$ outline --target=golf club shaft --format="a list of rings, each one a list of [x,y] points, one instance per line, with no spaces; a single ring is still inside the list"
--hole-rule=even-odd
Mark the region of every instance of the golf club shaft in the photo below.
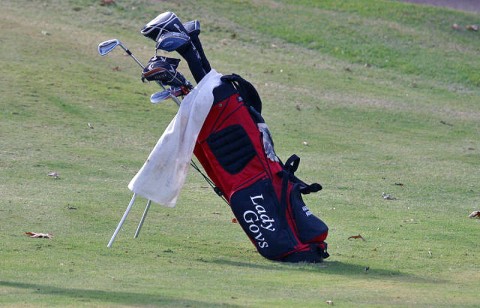
[[[179,107],[181,103],[180,101],[177,97],[173,96],[172,95],[172,99]]]
[[[133,55],[133,54],[130,50],[123,45],[123,43],[121,43],[119,44],[122,49],[131,57],[132,57],[139,66],[143,69],[146,67]]]

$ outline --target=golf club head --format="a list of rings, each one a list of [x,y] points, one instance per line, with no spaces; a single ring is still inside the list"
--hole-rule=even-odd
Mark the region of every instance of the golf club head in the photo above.
[[[117,39],[112,39],[103,42],[98,45],[98,51],[101,56],[103,56],[107,54],[113,50],[116,46],[120,45],[120,41]]]
[[[166,90],[157,92],[151,95],[150,100],[152,104],[157,104],[163,101],[172,97],[172,95],[169,89]]]
[[[167,99],[171,98],[175,98],[182,95],[188,94],[186,89],[182,89],[182,87],[171,87],[171,88],[152,94],[150,99],[151,103],[156,104],[157,104]]]

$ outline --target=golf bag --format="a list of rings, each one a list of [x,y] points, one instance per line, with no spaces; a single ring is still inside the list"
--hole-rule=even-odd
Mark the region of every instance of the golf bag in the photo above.
[[[262,256],[268,259],[287,262],[319,262],[328,257],[327,245],[324,241],[328,234],[328,227],[324,222],[312,214],[304,203],[301,195],[319,191],[322,187],[316,183],[308,185],[294,176],[300,160],[295,154],[283,164],[276,156],[270,134],[261,114],[262,102],[255,88],[247,81],[237,75],[222,76],[222,83],[213,90],[214,102],[197,139],[194,153],[215,185],[215,191],[226,199],[239,224]]]

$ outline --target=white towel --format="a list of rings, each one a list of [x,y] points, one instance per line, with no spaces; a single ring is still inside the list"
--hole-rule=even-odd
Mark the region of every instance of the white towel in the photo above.
[[[131,191],[139,195],[156,203],[169,207],[175,207],[176,202],[186,178],[190,161],[192,157],[195,144],[199,133],[213,103],[213,89],[221,83],[220,79],[222,75],[212,69],[200,82],[183,100],[177,114],[166,129],[147,159],[143,166],[130,182],[128,186]]]

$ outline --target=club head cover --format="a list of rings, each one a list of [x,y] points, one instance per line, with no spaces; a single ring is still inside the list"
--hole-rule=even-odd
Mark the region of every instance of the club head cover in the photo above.
[[[150,81],[154,81],[156,80],[161,82],[171,80],[177,73],[176,69],[180,61],[179,59],[155,56],[151,58],[144,69],[142,73],[142,81],[146,80]]]
[[[171,52],[176,50],[190,42],[190,38],[187,34],[181,33],[169,32],[160,36],[158,40],[156,45],[156,49],[165,50],[163,51]]]
[[[147,64],[146,68],[148,68],[150,66],[154,67],[156,62],[156,65],[166,65],[164,66],[171,65],[176,70],[181,60],[176,58],[172,58],[161,56],[155,56],[151,58],[150,58]]]
[[[163,57],[155,57],[151,58],[149,62],[145,68],[142,73],[142,81],[146,80],[151,81],[160,81],[164,85],[168,85],[176,87],[184,87],[191,88],[192,86],[188,80],[179,72],[176,69],[180,61],[179,59]]]
[[[176,15],[172,12],[164,12],[152,20],[144,26],[141,30],[141,34],[157,42],[161,36],[165,34],[170,32],[177,33],[182,33],[187,34],[187,32],[182,24]]]
[[[190,37],[194,36],[198,36],[200,33],[200,22],[197,20],[193,20],[185,23],[183,25],[187,32]]]

